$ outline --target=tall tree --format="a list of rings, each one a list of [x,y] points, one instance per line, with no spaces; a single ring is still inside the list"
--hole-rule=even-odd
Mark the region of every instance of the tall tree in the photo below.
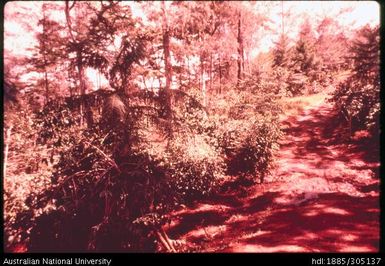
[[[138,62],[144,56],[145,44],[148,38],[140,30],[140,22],[132,17],[130,6],[121,4],[118,2],[72,2],[66,1],[65,6],[66,23],[70,40],[67,47],[69,53],[73,55],[71,65],[76,68],[79,82],[80,94],[85,95],[87,89],[85,75],[85,71],[86,67],[91,67],[97,69],[106,76],[108,77],[111,87],[116,90],[125,91],[129,89],[129,79],[133,65]],[[92,117],[92,112],[84,101],[82,108],[85,112],[86,121],[89,126],[93,124]],[[74,7],[76,13],[71,15],[71,11]],[[117,49],[111,49],[114,45]]]
[[[315,45],[316,39],[309,20],[307,18],[301,26],[297,41],[294,48],[290,64],[290,68],[294,75],[293,76],[291,81],[292,91],[296,93],[305,93],[304,89],[307,88],[311,89],[310,92],[314,89],[312,85],[315,80],[319,79],[320,67],[319,61],[316,54]]]
[[[56,85],[56,81],[54,77],[50,78],[51,74],[53,76],[58,68],[60,68],[59,64],[61,63],[65,55],[64,50],[64,44],[66,41],[64,37],[59,34],[62,32],[63,28],[60,24],[54,21],[48,17],[47,12],[51,10],[52,6],[49,6],[46,2],[42,6],[42,11],[43,17],[38,21],[38,26],[41,26],[41,31],[36,36],[38,43],[37,50],[29,62],[31,63],[33,67],[31,70],[36,71],[43,74],[43,81],[45,100],[46,104],[52,95],[53,96],[56,92],[50,90],[50,84],[53,83]]]
[[[346,55],[348,46],[348,40],[341,26],[336,19],[328,16],[325,16],[319,23],[317,27],[317,32],[318,36],[317,40],[316,45],[317,52],[322,60],[323,66],[326,71],[334,71],[339,69],[343,65],[344,61],[344,56]]]
[[[244,66],[244,47],[243,42],[242,23],[242,16],[241,11],[238,11],[238,32],[237,36],[238,46],[238,72],[237,79],[238,77],[238,82],[243,78]]]
[[[165,2],[166,1],[162,1],[162,24],[163,44],[164,54],[165,70],[166,84],[165,88],[166,90],[170,90],[171,86],[172,76],[172,68],[170,56],[170,29],[168,19],[168,13]]]
[[[70,43],[70,48],[72,48],[75,53],[75,64],[77,68],[77,73],[79,82],[80,92],[81,95],[85,95],[86,91],[86,86],[84,74],[84,70],[85,68],[83,58],[83,49],[85,44],[84,39],[81,38],[81,25],[77,23],[73,25],[71,16],[70,12],[74,7],[77,1],[73,1],[71,5],[69,1],[65,1],[65,13],[68,31],[71,40]],[[92,112],[84,101],[81,107],[81,112],[85,111],[86,122],[89,127],[91,127],[93,123]],[[80,21],[77,18],[76,22]]]
[[[334,98],[338,108],[343,112],[350,125],[350,134],[357,130],[365,128],[370,130],[374,137],[378,137],[379,131],[379,122],[380,100],[379,96],[380,88],[379,48],[379,26],[371,27],[367,25],[358,31],[352,44],[349,49],[349,56],[347,59],[352,62],[352,70],[351,74],[347,80],[339,85],[335,93]]]
[[[165,74],[166,81],[165,88],[165,104],[166,118],[170,118],[171,114],[171,107],[172,109],[171,102],[171,97],[170,92],[172,80],[172,70],[170,50],[170,34],[169,19],[168,10],[167,10],[165,1],[162,1],[162,7],[161,5],[162,13],[162,39],[164,56]]]

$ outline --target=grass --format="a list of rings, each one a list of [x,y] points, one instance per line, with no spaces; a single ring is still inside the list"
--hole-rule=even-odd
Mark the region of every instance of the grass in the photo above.
[[[312,106],[320,104],[325,101],[325,100],[328,95],[329,94],[325,91],[310,95],[293,97],[285,97],[281,99],[281,105],[285,116],[293,116],[297,115],[305,109],[306,109]]]

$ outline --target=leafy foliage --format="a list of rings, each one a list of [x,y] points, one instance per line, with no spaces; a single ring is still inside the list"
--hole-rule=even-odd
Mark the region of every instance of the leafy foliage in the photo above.
[[[342,68],[353,68],[352,75],[338,87],[333,99],[339,109],[353,117],[356,128],[366,127],[375,132],[378,128],[378,37],[372,28],[363,29],[350,51],[354,56],[344,61],[347,39],[333,18],[322,19],[315,33],[309,20],[301,26],[297,42],[293,43],[284,30],[285,13],[282,6],[282,32],[275,47],[258,59],[251,58],[263,30],[269,30],[269,19],[265,12],[271,5],[236,2],[210,2],[199,4],[191,2],[123,3],[119,1],[79,2],[43,3],[35,24],[22,20],[28,29],[35,32],[36,44],[27,60],[7,52],[6,72],[13,77],[5,82],[5,143],[9,149],[5,195],[5,239],[8,246],[21,241],[27,241],[29,251],[154,251],[158,234],[165,223],[169,222],[168,213],[182,204],[186,205],[215,193],[229,175],[261,182],[272,167],[281,134],[278,116],[282,112],[278,103],[282,98],[315,92],[330,82]],[[8,17],[26,15],[31,8],[8,12]],[[131,10],[135,6],[144,11],[142,17]],[[57,12],[64,12],[65,20],[55,16]]]
[[[350,48],[351,55],[350,59],[353,66],[351,74],[346,81],[340,84],[332,99],[335,103],[337,108],[343,113],[345,113],[346,117],[352,119],[352,130],[369,129],[374,135],[378,135],[379,123],[379,112],[380,108],[379,93],[380,88],[379,69],[379,31],[378,27],[371,28],[370,26],[364,26],[357,34],[357,39]]]
[[[19,216],[17,224],[30,229],[32,234],[24,236],[30,243],[30,250],[56,249],[73,250],[79,249],[100,250],[142,250],[152,246],[155,230],[167,221],[167,213],[180,204],[187,204],[215,192],[227,172],[251,177],[258,176],[262,179],[271,165],[279,131],[277,120],[278,108],[270,96],[251,97],[251,91],[239,95],[237,100],[224,113],[228,118],[210,115],[197,98],[180,91],[172,90],[173,111],[171,121],[164,120],[163,93],[155,94],[148,91],[139,91],[129,94],[98,91],[92,94],[74,98],[58,99],[49,103],[39,115],[35,126],[39,129],[40,142],[52,145],[59,156],[51,180],[53,185],[29,204],[35,208],[55,201],[55,211],[36,217],[29,211]],[[85,101],[89,104],[94,114],[94,125],[92,129],[82,126],[80,108]],[[65,232],[79,230],[79,238],[68,239]],[[255,87],[253,93],[262,92],[261,88]],[[61,243],[48,247],[43,243]],[[220,108],[214,108],[215,112],[220,112]],[[221,119],[228,120],[224,124]]]
[[[239,84],[238,90],[232,92],[226,95],[226,99],[233,99],[226,101],[226,105],[221,105],[220,100],[213,109],[219,116],[219,131],[223,134],[219,136],[219,143],[226,155],[227,169],[228,173],[232,175],[242,175],[250,178],[254,180],[258,178],[263,182],[263,178],[268,172],[272,166],[274,156],[274,152],[278,147],[277,143],[281,133],[278,118],[281,109],[276,101],[277,97],[273,92],[269,92],[269,88],[264,84],[257,83],[252,77]]]
[[[175,105],[181,109],[173,114],[173,136],[168,136],[169,122],[163,119],[162,94],[157,95],[146,92],[138,92],[132,95],[118,94],[103,95],[104,102],[98,102],[102,92],[98,94],[88,95],[86,101],[93,106],[103,106],[102,115],[94,117],[95,127],[91,129],[82,127],[78,120],[80,113],[78,108],[84,100],[79,97],[77,105],[67,99],[51,101],[39,116],[40,141],[56,146],[60,157],[52,177],[53,188],[42,194],[36,204],[43,205],[54,199],[60,214],[45,215],[35,220],[31,219],[31,250],[39,250],[47,239],[41,238],[42,231],[47,229],[40,224],[50,219],[53,226],[62,223],[61,227],[70,226],[64,229],[51,228],[52,233],[59,234],[58,239],[62,239],[61,249],[72,250],[73,240],[66,240],[65,232],[79,228],[89,234],[92,226],[94,230],[91,238],[81,239],[78,243],[83,243],[83,250],[87,245],[90,250],[103,249],[104,245],[100,246],[103,241],[95,240],[100,238],[99,230],[125,231],[127,235],[116,235],[117,239],[108,241],[115,247],[134,249],[141,247],[142,238],[135,234],[136,230],[144,230],[139,224],[146,224],[148,233],[140,233],[142,237],[161,225],[164,213],[179,203],[209,194],[215,187],[223,174],[224,166],[220,151],[212,145],[215,141],[206,133],[205,116],[201,105],[193,98],[180,92],[174,92]],[[31,214],[27,212],[21,220],[28,221]],[[151,225],[147,217],[158,217]],[[56,220],[58,216],[62,218],[67,217],[64,221]],[[117,244],[124,240],[129,242],[123,244]],[[73,217],[82,215],[82,220]],[[96,226],[97,221],[101,222]]]
[[[272,75],[275,81],[276,92],[282,95],[291,96],[296,96],[315,93],[319,92],[320,88],[336,84],[338,81],[339,72],[348,66],[343,58],[347,53],[347,38],[344,33],[339,30],[337,22],[332,18],[324,18],[317,27],[317,32],[314,31],[309,20],[305,20],[301,26],[299,31],[298,38],[295,44],[291,44],[288,36],[281,34],[272,52],[273,57],[272,68]]]
[[[6,112],[4,116],[4,144],[7,156],[4,160],[4,196],[4,238],[5,248],[18,243],[25,237],[26,232],[24,227],[17,223],[21,213],[26,212],[33,215],[41,213],[55,207],[49,203],[42,208],[31,209],[31,203],[34,204],[37,195],[43,192],[51,187],[50,179],[49,177],[52,170],[52,165],[50,162],[50,149],[36,143],[36,135],[34,134],[33,125],[34,114],[30,112],[29,108],[21,109],[20,108],[24,102],[20,99],[20,95],[16,93],[14,102],[10,103],[6,103]]]

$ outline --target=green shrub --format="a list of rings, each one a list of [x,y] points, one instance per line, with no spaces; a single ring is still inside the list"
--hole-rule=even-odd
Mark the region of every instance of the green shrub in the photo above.
[[[252,121],[248,121],[249,124],[245,125],[245,121],[238,121],[232,125],[227,125],[232,128],[226,134],[225,140],[226,152],[229,159],[228,162],[228,172],[232,175],[244,175],[255,179],[259,178],[261,182],[270,169],[273,158],[274,152],[277,148],[277,142],[279,135],[279,130],[276,124],[275,124],[270,121],[262,121],[262,116]]]
[[[278,118],[281,110],[277,102],[278,96],[270,92],[267,85],[258,83],[252,79],[248,79],[239,85],[238,90],[230,92],[223,97],[228,100],[222,102],[219,98],[217,106],[213,107],[213,112],[217,114],[217,123],[218,127],[217,136],[219,141],[219,145],[223,151],[226,157],[227,173],[231,175],[240,175],[252,178],[254,181],[258,179],[262,182],[264,177],[269,171],[272,165],[275,151],[278,147],[278,140],[281,134]]]
[[[274,94],[268,93],[268,86],[248,79],[238,89],[228,93],[207,108],[201,105],[198,90],[189,94],[176,90],[170,91],[172,106],[171,116],[167,117],[163,92],[156,94],[146,91],[138,91],[130,94],[98,92],[76,99],[59,99],[50,102],[38,116],[35,126],[39,133],[39,141],[43,144],[53,146],[57,157],[52,176],[52,186],[29,202],[31,209],[38,209],[50,204],[54,205],[51,211],[37,215],[30,211],[21,213],[14,226],[23,226],[29,233],[23,236],[30,245],[30,251],[58,250],[73,251],[85,250],[102,251],[116,251],[120,250],[141,251],[154,247],[155,232],[168,220],[167,214],[179,204],[185,204],[209,195],[217,190],[226,173],[262,179],[271,166],[279,135],[278,115],[280,110],[276,103]],[[82,107],[84,103],[93,114],[93,127],[82,123]],[[70,232],[77,232],[74,236]]]
[[[334,102],[337,109],[344,113],[347,119],[351,118],[353,132],[362,129],[368,129],[374,136],[378,136],[379,132],[379,114],[380,106],[379,93],[380,89],[379,66],[379,28],[375,27],[365,26],[358,33],[355,40],[351,46],[349,59],[352,63],[352,71],[350,76],[338,86],[331,100]]]
[[[25,236],[29,242],[31,251],[51,250],[57,248],[72,251],[74,246],[81,250],[144,250],[153,244],[151,232],[158,229],[167,220],[166,213],[182,202],[190,201],[207,195],[215,189],[224,172],[224,165],[220,150],[214,145],[216,141],[214,136],[206,134],[212,130],[205,110],[195,98],[181,92],[176,91],[172,93],[173,110],[171,121],[164,120],[163,95],[157,95],[146,92],[138,92],[130,95],[120,94],[105,95],[102,102],[103,110],[95,115],[92,129],[82,125],[78,119],[73,123],[65,123],[80,116],[78,105],[71,109],[64,100],[52,101],[40,115],[36,125],[40,130],[40,141],[57,147],[59,158],[52,176],[53,187],[41,194],[31,207],[47,204],[54,198],[56,210],[38,217],[33,217],[32,213],[26,212],[20,216],[19,222],[32,233]],[[68,239],[68,232],[80,231],[79,236]],[[98,113],[97,107],[91,105],[93,113]],[[87,99],[87,102],[96,103],[96,100]],[[52,240],[60,244],[51,246]],[[72,112],[60,112],[70,108]]]
[[[173,139],[170,144],[164,157],[164,163],[167,170],[167,174],[171,179],[171,188],[176,191],[179,197],[190,200],[200,198],[203,196],[207,195],[218,187],[219,181],[223,178],[225,166],[223,157],[219,149],[210,144],[209,136],[201,134],[190,136],[192,135],[179,136]]]
[[[24,229],[15,225],[19,214],[23,212],[31,212],[30,206],[29,202],[33,202],[36,195],[50,188],[50,174],[52,170],[49,157],[50,150],[43,146],[37,144],[32,123],[33,114],[29,112],[28,105],[17,105],[9,106],[4,115],[4,142],[4,147],[8,146],[8,157],[6,163],[6,169],[4,177],[4,192],[3,196],[4,204],[4,246],[6,250],[15,245],[19,244],[23,237]],[[40,208],[32,211],[38,213],[45,211]],[[53,206],[45,206],[49,209]]]

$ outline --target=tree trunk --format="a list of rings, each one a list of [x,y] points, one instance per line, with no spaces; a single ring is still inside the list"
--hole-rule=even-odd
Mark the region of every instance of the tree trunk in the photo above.
[[[205,108],[207,104],[206,93],[206,85],[205,74],[203,71],[202,78],[202,92],[203,102],[203,106],[205,106]]]
[[[165,66],[166,84],[165,86],[166,90],[170,90],[172,77],[170,63],[169,41],[168,32],[166,32],[164,37],[165,51]]]
[[[85,87],[84,76],[84,70],[82,60],[82,54],[80,50],[80,48],[77,52],[77,64],[78,74],[80,90],[80,94],[83,95],[84,95],[86,91]]]
[[[244,53],[243,42],[242,29],[241,12],[239,12],[238,15],[238,35],[237,39],[238,43],[238,77],[238,83],[243,78],[244,64]]]
[[[48,64],[46,56],[47,47],[45,42],[46,40],[46,7],[43,3],[43,39],[42,37],[43,53],[44,71],[44,75],[45,93],[45,103],[47,104],[49,100],[49,86],[48,81],[47,64]]]
[[[48,74],[45,66],[44,69],[44,73],[45,89],[45,103],[47,104],[49,100],[49,89],[48,78]]]
[[[6,176],[6,172],[8,156],[10,141],[12,126],[11,126],[7,129],[6,134],[6,144],[4,152],[4,158],[3,173],[4,179]]]
[[[84,78],[84,66],[82,60],[82,47],[79,46],[79,43],[74,36],[72,31],[72,27],[70,15],[70,11],[74,4],[70,8],[69,6],[69,2],[67,1],[66,0],[65,11],[66,18],[68,30],[73,43],[77,45],[76,58],[78,74],[80,90],[80,95],[84,96],[86,92],[86,86]],[[85,112],[85,116],[88,128],[93,126],[93,121],[92,112],[90,106],[86,103],[85,98],[83,99],[81,106],[81,117],[83,117],[83,111]]]
[[[210,60],[209,75],[209,89],[211,92],[212,86],[213,72],[212,70],[213,66],[213,62],[212,53],[210,53]]]
[[[184,65],[183,58],[180,63],[179,78],[179,89],[181,89],[183,85],[183,73]]]
[[[190,88],[191,84],[191,77],[190,64],[190,60],[188,55],[187,57],[187,64],[188,78],[188,85]]]
[[[86,95],[86,86],[84,76],[84,67],[82,61],[82,55],[80,49],[77,52],[77,64],[79,81],[80,89],[80,93],[82,96]],[[86,98],[84,98],[81,105],[81,110],[84,111],[85,119],[86,117],[86,122],[88,127],[92,127],[93,125],[93,117],[91,108],[88,103],[87,105]]]
[[[159,230],[155,231],[156,235],[158,238],[158,239],[162,245],[167,251],[171,253],[175,253],[176,251],[176,250],[171,240],[167,235],[163,229],[162,228]]]
[[[222,92],[222,73],[221,60],[221,56],[219,53],[219,94],[223,93]]]
[[[201,88],[203,101],[203,105],[206,106],[206,86],[205,73],[205,69],[202,55],[200,55],[200,64],[201,72],[200,70],[201,82]]]
[[[163,2],[162,0],[163,22],[163,43],[164,55],[165,71],[166,85],[165,85],[166,117],[169,118],[171,117],[171,97],[170,93],[172,78],[172,69],[170,57],[170,35],[167,14],[164,0]]]

